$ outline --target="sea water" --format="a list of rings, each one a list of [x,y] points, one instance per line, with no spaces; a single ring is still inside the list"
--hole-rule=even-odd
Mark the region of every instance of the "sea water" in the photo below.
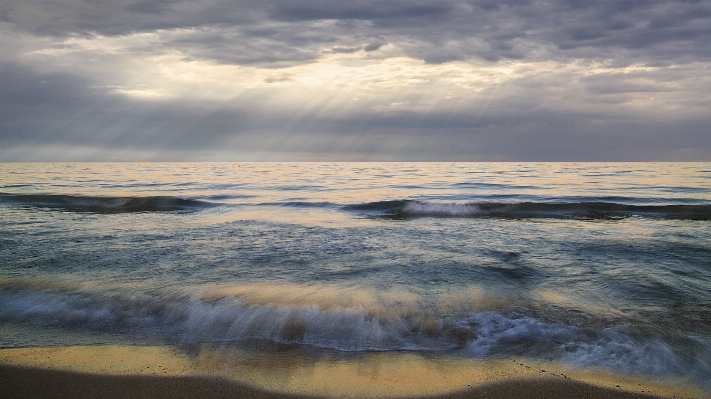
[[[314,356],[401,352],[474,360],[524,358],[553,361],[582,370],[594,369],[658,380],[686,378],[703,387],[711,388],[711,163],[25,163],[0,163],[0,348],[88,345],[169,345],[186,351],[206,344],[218,350],[272,351],[290,347]]]

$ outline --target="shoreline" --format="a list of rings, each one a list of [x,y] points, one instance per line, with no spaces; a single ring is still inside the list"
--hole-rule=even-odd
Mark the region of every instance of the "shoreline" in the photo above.
[[[711,395],[685,386],[683,382],[659,383],[595,371],[570,370],[551,363],[537,363],[529,359],[469,361],[435,358],[412,354],[380,353],[365,355],[354,360],[332,359],[305,359],[302,354],[286,352],[273,353],[234,351],[217,351],[207,346],[190,355],[171,346],[105,346],[0,349],[0,386],[4,395],[15,398],[124,398],[253,398],[257,399],[294,398],[439,398],[443,399],[494,398],[596,398],[623,399],[644,398],[711,399]]]
[[[312,399],[337,396],[308,395],[268,391],[221,377],[199,376],[161,376],[97,374],[16,366],[0,365],[0,385],[4,394],[16,399],[33,398],[61,399],[70,398],[98,398],[107,399],[131,397],[136,399],[199,398],[208,397],[212,399],[233,398],[274,399]],[[407,398],[457,399],[490,398],[495,399],[542,398],[645,399],[662,398],[654,395],[611,389],[572,380],[562,380],[549,377],[524,379],[510,379],[486,383],[459,391],[437,395],[420,396],[414,395]]]

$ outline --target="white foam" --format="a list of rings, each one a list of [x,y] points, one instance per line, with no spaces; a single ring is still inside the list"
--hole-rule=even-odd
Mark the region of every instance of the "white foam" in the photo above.
[[[469,217],[476,216],[481,214],[481,210],[476,204],[456,203],[440,203],[418,202],[408,202],[403,209],[403,213],[414,216],[430,216]]]
[[[206,302],[198,296],[151,297],[144,295],[129,296],[103,292],[17,291],[0,290],[0,320],[106,331],[157,335],[170,343],[221,343],[228,346],[244,341],[261,340],[345,351],[389,351],[394,350],[445,351],[458,350],[462,355],[477,358],[505,356],[527,356],[549,360],[559,360],[574,366],[602,368],[627,374],[694,376],[700,380],[711,379],[711,343],[680,336],[669,338],[637,335],[613,328],[595,330],[549,323],[528,316],[506,315],[495,312],[484,312],[437,318],[432,315],[426,325],[405,315],[382,320],[358,307],[325,310],[314,304],[310,306],[246,304],[233,297]],[[672,346],[675,341],[686,340],[681,347]]]

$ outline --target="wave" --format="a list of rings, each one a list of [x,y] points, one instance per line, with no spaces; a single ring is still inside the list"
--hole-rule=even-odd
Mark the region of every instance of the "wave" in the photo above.
[[[405,200],[390,200],[344,206],[344,210],[362,212],[378,217],[397,219],[404,219],[422,217],[479,218],[521,219],[528,218],[544,218],[594,220],[594,219],[615,220],[631,217],[638,217],[689,220],[711,220],[711,205],[676,204],[672,205],[636,205],[608,202],[573,202],[559,203],[537,202],[502,203],[487,202],[473,203],[428,202]]]
[[[549,360],[558,360],[576,366],[601,368],[629,374],[693,376],[702,380],[711,378],[711,343],[687,336],[661,337],[638,333],[628,327],[593,329],[545,322],[530,316],[492,311],[484,311],[445,316],[433,314],[417,315],[405,311],[397,317],[380,318],[358,306],[325,309],[317,304],[257,304],[241,301],[239,297],[226,297],[216,300],[208,300],[197,295],[152,296],[148,294],[128,295],[124,293],[89,291],[41,291],[0,289],[0,321],[21,322],[42,326],[54,326],[112,332],[156,335],[169,343],[180,345],[210,343],[225,347],[258,341],[350,352],[371,351],[440,351],[480,359],[505,356],[527,356]]]
[[[268,202],[257,204],[263,206],[276,206],[298,208],[328,208],[336,206],[336,204],[329,202],[317,202],[295,201],[287,201],[283,202]]]
[[[51,208],[77,212],[102,213],[156,212],[183,211],[189,211],[207,207],[215,204],[198,200],[167,196],[125,197],[82,196],[66,195],[42,194],[0,194],[0,203],[24,207]]]

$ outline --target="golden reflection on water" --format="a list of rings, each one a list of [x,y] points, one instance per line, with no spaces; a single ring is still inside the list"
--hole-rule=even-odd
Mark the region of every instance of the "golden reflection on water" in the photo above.
[[[16,191],[12,187],[22,187],[26,191],[28,185],[41,189],[51,187],[53,194],[119,196],[151,195],[159,183],[161,195],[165,195],[164,187],[173,187],[177,195],[190,197],[216,194],[239,194],[247,191],[259,198],[259,202],[286,201],[296,193],[295,200],[324,201],[344,204],[405,198],[412,194],[412,187],[428,187],[420,195],[445,195],[461,189],[450,185],[461,183],[492,183],[492,187],[478,186],[477,191],[483,193],[494,193],[506,186],[535,195],[558,196],[598,194],[601,187],[612,196],[633,192],[636,197],[650,195],[650,188],[670,187],[705,188],[709,180],[701,170],[704,163],[429,163],[425,162],[413,163],[304,163],[19,163],[6,163],[0,170],[0,179],[8,192]],[[685,196],[707,199],[704,192],[695,193],[691,190]],[[56,185],[57,179],[68,183],[60,186]],[[249,198],[241,198],[239,202],[250,202]]]
[[[410,288],[390,288],[386,290],[372,287],[354,286],[335,284],[321,284],[265,283],[250,283],[221,287],[204,287],[201,294],[201,300],[214,301],[230,298],[247,305],[274,307],[285,306],[292,308],[302,308],[317,307],[319,311],[336,312],[347,310],[362,312],[369,317],[373,317],[384,324],[396,319],[406,319],[412,323],[425,326],[444,316],[457,315],[484,310],[494,310],[504,307],[511,307],[514,297],[499,293],[494,293],[476,285],[471,285],[464,289],[432,295],[422,292],[417,292]]]
[[[350,359],[308,359],[295,352],[252,355],[236,352],[220,352],[203,347],[197,360],[198,368],[274,391],[311,395],[337,397],[391,397],[428,395],[461,390],[480,383],[514,376],[537,375],[532,369],[519,370],[510,360],[499,360],[479,363],[401,353],[366,353]]]
[[[365,353],[350,357],[332,358],[327,357],[313,358],[305,357],[298,351],[282,351],[254,354],[242,351],[224,351],[203,345],[196,359],[196,368],[202,371],[230,378],[271,391],[340,398],[377,398],[429,396],[465,390],[470,387],[514,378],[519,379],[543,378],[553,380],[572,379],[618,390],[640,391],[665,397],[707,398],[711,396],[693,388],[684,381],[671,381],[663,383],[622,376],[595,370],[582,371],[570,369],[556,363],[538,361],[525,358],[505,358],[482,360],[472,360],[399,352]]]

